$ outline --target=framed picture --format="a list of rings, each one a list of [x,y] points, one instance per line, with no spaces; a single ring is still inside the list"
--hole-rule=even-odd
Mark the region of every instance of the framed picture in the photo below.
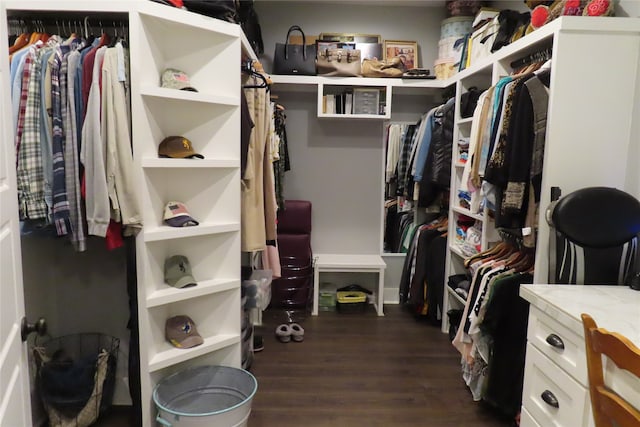
[[[419,68],[418,60],[417,41],[406,41],[384,40],[384,45],[383,52],[385,60],[397,57],[401,59],[405,71],[412,68]]]

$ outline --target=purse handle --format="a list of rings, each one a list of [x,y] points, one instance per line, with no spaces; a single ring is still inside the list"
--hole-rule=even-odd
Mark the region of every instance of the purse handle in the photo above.
[[[285,45],[285,54],[284,56],[285,60],[288,60],[288,54],[289,38],[292,31],[298,31],[302,34],[303,48],[302,47],[303,60],[306,61],[306,39],[305,35],[303,31],[298,25],[295,25],[290,27],[287,33],[287,35]]]

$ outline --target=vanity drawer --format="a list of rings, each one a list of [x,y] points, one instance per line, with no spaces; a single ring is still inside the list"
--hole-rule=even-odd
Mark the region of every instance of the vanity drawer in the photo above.
[[[521,409],[520,422],[519,426],[522,427],[541,427],[534,419],[524,407]]]
[[[527,350],[523,392],[523,406],[540,426],[551,427],[573,427],[589,425],[590,412],[588,389],[583,386],[568,375],[534,346],[528,343]]]
[[[584,386],[588,386],[588,378],[587,374],[585,345],[583,336],[566,327],[547,314],[541,311],[534,306],[530,306],[527,337],[528,342],[532,344],[556,364]]]

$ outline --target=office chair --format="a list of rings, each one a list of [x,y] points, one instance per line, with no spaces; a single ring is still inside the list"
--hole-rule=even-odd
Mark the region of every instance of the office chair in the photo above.
[[[631,341],[619,334],[602,328],[598,328],[595,321],[587,313],[581,315],[584,328],[590,397],[592,406],[592,411],[596,427],[635,427],[640,426],[640,410],[632,405],[604,383],[604,376],[602,355],[608,357],[619,369],[623,369],[640,378],[640,348],[636,347]]]
[[[571,284],[624,284],[637,269],[638,234],[640,233],[640,202],[632,196],[615,188],[601,187],[590,187],[577,190],[553,202],[547,210],[546,219],[550,226],[549,251],[549,282]]]

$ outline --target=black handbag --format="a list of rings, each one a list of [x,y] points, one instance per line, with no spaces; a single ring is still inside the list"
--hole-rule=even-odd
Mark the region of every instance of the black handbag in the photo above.
[[[238,23],[237,0],[183,0],[183,4],[187,10],[200,14],[234,23]]]
[[[280,75],[316,75],[316,58],[317,50],[315,44],[307,45],[304,33],[299,26],[295,25],[289,28],[285,43],[276,43],[274,58],[274,68],[273,73]],[[297,45],[289,44],[289,36],[294,31],[299,31],[302,35],[302,45]]]

